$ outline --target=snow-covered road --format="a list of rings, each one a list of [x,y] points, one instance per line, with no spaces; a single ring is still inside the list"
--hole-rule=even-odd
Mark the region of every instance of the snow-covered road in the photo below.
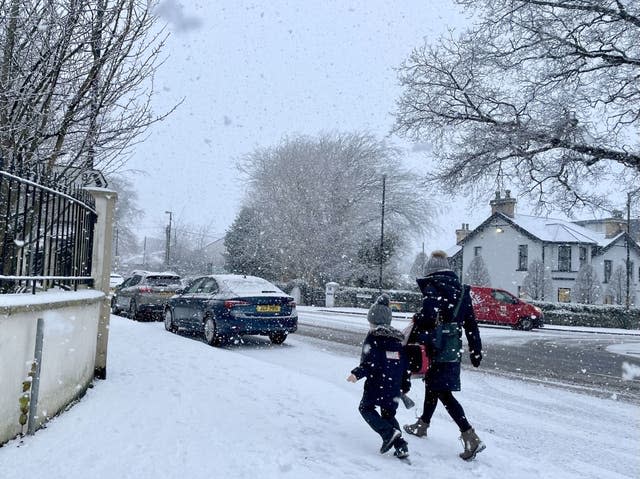
[[[389,455],[378,454],[379,439],[360,418],[357,409],[363,383],[350,384],[344,380],[359,358],[325,350],[322,341],[292,335],[283,346],[273,346],[264,338],[248,338],[246,342],[219,349],[209,347],[198,339],[167,333],[161,323],[140,323],[112,315],[107,381],[99,381],[77,405],[49,423],[48,427],[21,441],[15,440],[0,448],[0,470],[2,479],[34,478],[69,479],[93,477],[113,479],[228,478],[360,478],[417,477],[444,478],[473,477],[477,479],[518,478],[608,479],[635,478],[640,475],[640,420],[637,407],[625,403],[568,392],[550,386],[503,379],[476,371],[463,371],[463,390],[458,396],[470,420],[488,447],[474,462],[466,463],[456,457],[461,448],[455,426],[441,407],[437,410],[427,439],[408,438],[413,465],[406,466]],[[400,423],[414,422],[417,410],[398,410]],[[420,404],[423,395],[420,381],[414,381],[411,396]]]

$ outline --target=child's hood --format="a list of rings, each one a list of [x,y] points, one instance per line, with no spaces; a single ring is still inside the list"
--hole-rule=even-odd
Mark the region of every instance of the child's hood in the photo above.
[[[369,334],[375,337],[386,337],[400,341],[404,340],[404,336],[402,332],[388,325],[379,325],[374,328]]]

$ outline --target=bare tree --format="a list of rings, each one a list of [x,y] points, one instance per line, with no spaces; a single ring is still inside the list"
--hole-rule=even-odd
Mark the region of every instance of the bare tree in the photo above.
[[[486,265],[481,255],[478,255],[473,258],[469,265],[465,274],[465,283],[472,285],[483,286],[491,286],[491,281],[490,276]]]
[[[164,35],[161,30],[153,28],[156,20],[153,10],[156,1],[126,0],[6,0],[0,2],[0,157],[7,164],[18,165],[25,170],[35,171],[76,182],[82,182],[82,176],[87,170],[98,169],[106,173],[114,171],[127,159],[126,152],[152,123],[161,119],[151,113],[150,101],[153,90],[152,78],[160,62],[159,54],[163,45]]]
[[[535,259],[528,265],[528,272],[523,281],[522,289],[534,300],[551,300],[552,292],[552,279],[550,274],[541,259]]]
[[[555,201],[568,208],[588,204],[607,204],[606,197],[597,193],[596,183],[612,178],[629,187],[638,182],[640,175],[640,147],[637,134],[640,123],[640,2],[630,0],[455,0],[472,14],[475,21],[470,29],[458,36],[444,37],[437,43],[416,48],[399,70],[403,92],[397,103],[395,131],[420,141],[430,140],[438,146],[434,150],[439,166],[427,179],[451,192],[477,193],[502,187],[505,179],[515,183],[519,190],[534,195],[542,207],[546,202]]]
[[[213,224],[199,225],[188,223],[180,219],[180,215],[174,215],[173,226],[171,232],[171,249],[170,268],[182,274],[204,274],[209,273],[212,266],[212,258],[206,248],[211,243],[217,238],[213,232]]]
[[[588,304],[594,304],[600,299],[601,293],[601,284],[595,269],[591,264],[585,263],[580,269],[576,277],[575,296],[578,302]]]
[[[139,242],[136,234],[136,230],[140,221],[144,215],[143,211],[137,207],[137,194],[131,181],[122,175],[113,175],[108,177],[109,187],[118,193],[118,198],[116,204],[114,219],[113,249],[113,267],[118,268],[120,259],[135,254],[139,251]]]
[[[385,231],[388,239],[395,234],[394,253],[400,251],[403,241],[428,229],[430,225],[429,218],[433,210],[417,186],[417,178],[401,166],[399,155],[395,149],[367,134],[353,133],[325,133],[316,138],[301,136],[286,138],[276,147],[255,150],[244,158],[240,166],[250,182],[245,204],[261,219],[260,242],[275,253],[282,268],[281,279],[303,278],[308,281],[320,284],[330,280],[349,281],[357,270],[361,275],[362,257],[366,261],[370,256],[372,240],[380,237],[382,189],[382,180],[385,176]],[[383,248],[388,249],[390,243],[386,240]],[[385,251],[382,257],[389,259]]]

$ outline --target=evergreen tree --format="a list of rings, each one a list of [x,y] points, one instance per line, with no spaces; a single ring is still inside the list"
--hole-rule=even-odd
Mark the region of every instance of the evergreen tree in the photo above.
[[[394,286],[391,276],[392,269],[389,265],[396,252],[400,241],[399,236],[392,232],[385,234],[384,242],[382,252],[380,246],[380,238],[373,236],[368,236],[363,240],[357,253],[356,260],[351,275],[348,279],[349,283],[359,287],[370,287],[374,288],[380,286],[380,264],[382,263],[383,269],[382,288],[393,288]]]
[[[467,269],[465,276],[465,283],[472,285],[483,286],[490,286],[491,282],[488,270],[482,256],[478,255],[473,258]]]
[[[243,206],[225,236],[224,243],[226,251],[225,256],[225,268],[228,272],[238,274],[245,274],[259,276],[271,280],[276,279],[279,272],[275,268],[277,261],[277,252],[269,246],[269,240],[265,234],[260,216],[253,208]]]
[[[611,299],[614,304],[623,304],[626,299],[626,272],[623,265],[618,265],[611,276],[607,290],[607,296]]]
[[[577,302],[588,304],[594,304],[599,300],[601,288],[600,282],[595,268],[590,264],[585,263],[580,269],[576,278],[575,295]]]
[[[522,287],[524,291],[534,300],[550,300],[552,295],[552,280],[550,274],[541,259],[535,259],[528,265],[528,272],[524,279]]]
[[[420,277],[424,276],[424,267],[428,259],[426,254],[422,251],[418,253],[410,269],[410,275],[413,277]]]

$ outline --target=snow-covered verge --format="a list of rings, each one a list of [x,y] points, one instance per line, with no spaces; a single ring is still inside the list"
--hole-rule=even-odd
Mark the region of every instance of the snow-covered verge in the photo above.
[[[636,406],[569,392],[544,385],[502,379],[476,371],[463,371],[463,390],[458,396],[469,418],[488,447],[474,462],[467,463],[456,457],[461,448],[456,427],[439,406],[426,439],[408,437],[412,462],[410,466],[378,451],[380,441],[359,416],[357,409],[363,383],[351,384],[344,380],[359,358],[325,350],[326,343],[292,335],[283,346],[272,346],[262,338],[249,338],[245,343],[216,350],[196,339],[167,333],[161,323],[138,323],[112,315],[107,381],[99,381],[78,404],[33,436],[7,443],[0,451],[1,478],[41,477],[65,479],[93,477],[150,479],[171,478],[320,478],[425,477],[524,478],[603,479],[636,478],[640,472],[640,425]],[[400,423],[414,422],[416,410],[399,409]],[[423,392],[420,381],[414,381],[411,395],[420,406]]]

